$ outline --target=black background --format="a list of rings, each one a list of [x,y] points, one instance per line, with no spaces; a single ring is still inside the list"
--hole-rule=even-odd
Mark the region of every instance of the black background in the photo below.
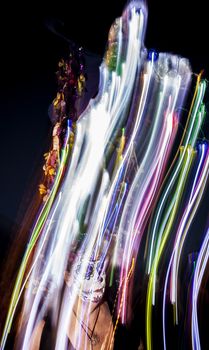
[[[37,168],[41,169],[42,155],[47,149],[48,135],[50,124],[47,113],[48,107],[56,93],[56,84],[55,73],[58,60],[69,51],[67,42],[53,32],[55,30],[98,56],[97,63],[104,52],[109,28],[115,17],[120,15],[126,2],[113,0],[98,1],[95,5],[92,1],[74,1],[70,0],[53,3],[29,2],[25,4],[18,3],[15,7],[12,3],[8,3],[1,11],[0,20],[0,32],[1,36],[0,47],[0,85],[1,89],[0,98],[0,162],[1,166],[0,175],[0,234],[1,252],[6,244],[11,238],[12,226],[18,221],[17,214],[21,204],[30,187],[32,192],[33,177]],[[148,5],[149,11],[147,32],[145,45],[149,48],[155,48],[160,51],[167,51],[182,55],[190,59],[193,71],[197,74],[203,67],[207,78],[209,75],[209,61],[207,32],[209,19],[207,15],[206,4],[203,0],[194,3],[184,0],[168,1],[162,1],[149,0]],[[95,80],[98,74],[98,64],[94,64]]]

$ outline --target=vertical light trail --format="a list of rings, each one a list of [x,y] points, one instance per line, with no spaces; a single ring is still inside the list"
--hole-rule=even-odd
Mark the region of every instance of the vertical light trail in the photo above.
[[[150,350],[152,349],[152,307],[153,291],[153,287],[158,266],[168,237],[177,213],[178,208],[188,176],[194,157],[194,152],[191,147],[187,147],[186,153],[182,151],[181,157],[183,166],[180,174],[176,190],[175,192],[176,200],[164,232],[159,249],[158,254],[156,254],[153,263],[149,278],[147,294],[146,309],[146,333],[147,349]]]
[[[204,192],[207,183],[209,171],[209,154],[208,147],[204,144],[200,146],[201,154],[201,161],[198,165],[195,175],[191,191],[189,200],[184,212],[176,234],[175,244],[172,253],[169,263],[167,271],[166,276],[164,287],[163,300],[163,332],[164,348],[166,348],[165,320],[165,312],[166,294],[168,282],[169,275],[172,267],[171,280],[171,302],[175,304],[176,311],[175,312],[176,323],[178,323],[177,293],[177,281],[179,260],[181,255],[182,248],[191,224],[198,208]],[[197,181],[197,177],[199,178],[197,186],[193,189]],[[200,173],[200,163],[203,166]]]
[[[68,154],[68,146],[67,144],[64,150],[63,149],[60,163],[52,190],[48,199],[44,205],[34,226],[31,236],[31,238],[29,242],[25,253],[18,273],[13,291],[9,308],[5,324],[1,340],[1,348],[4,349],[6,343],[7,337],[11,327],[16,309],[23,290],[21,287],[26,269],[27,262],[31,254],[38,239],[43,226],[46,221],[48,215],[57,191],[66,162]],[[26,278],[24,285],[26,284],[27,280]]]
[[[209,257],[209,230],[208,230],[203,241],[202,246],[199,253],[197,261],[193,280],[192,293],[192,314],[191,319],[192,341],[192,348],[195,350],[200,350],[201,348],[199,332],[198,321],[197,308],[197,304],[199,292],[203,277],[205,272]]]
[[[205,111],[202,103],[204,96],[206,88],[206,82],[198,79],[191,110],[189,114],[187,123],[187,127],[185,131],[184,137],[181,143],[184,147],[183,152],[185,152],[187,146],[190,145],[194,147],[196,140],[197,136],[199,132],[205,116]],[[160,218],[166,202],[166,200],[175,182],[176,177],[177,177],[181,167],[181,161],[183,158],[181,157],[178,164],[174,170],[168,185],[165,190],[163,198],[161,201],[154,220],[154,226],[152,230],[152,234],[150,248],[148,258],[148,275],[150,272],[153,255],[154,244],[156,241],[156,233],[158,229],[159,220]]]

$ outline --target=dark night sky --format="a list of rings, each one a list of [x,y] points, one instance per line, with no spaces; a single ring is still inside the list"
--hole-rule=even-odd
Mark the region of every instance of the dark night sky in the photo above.
[[[70,1],[60,1],[53,5],[51,4],[43,8],[43,4],[28,2],[28,5],[14,8],[12,4],[8,4],[5,9],[1,9],[0,21],[1,25],[0,33],[1,37],[1,66],[0,84],[1,88],[0,101],[1,134],[0,141],[1,162],[0,185],[0,242],[5,242],[10,233],[11,225],[16,222],[17,212],[25,191],[31,182],[31,178],[37,169],[41,167],[41,156],[47,149],[47,137],[50,124],[48,119],[47,110],[49,105],[56,93],[56,85],[55,74],[57,62],[67,51],[68,44],[50,31],[52,27],[90,51],[102,56],[104,52],[109,28],[114,18],[120,15],[126,2],[113,0],[98,1],[95,7],[92,1]],[[201,0],[196,3],[194,8],[188,0],[164,1],[148,0],[149,11],[147,35],[145,44],[149,48],[155,48],[160,51],[167,51],[182,55],[190,59],[193,71],[198,73],[202,68],[206,68],[206,76],[209,77],[209,61],[207,33],[208,20],[205,1]],[[96,77],[98,73],[98,63],[91,68]]]

